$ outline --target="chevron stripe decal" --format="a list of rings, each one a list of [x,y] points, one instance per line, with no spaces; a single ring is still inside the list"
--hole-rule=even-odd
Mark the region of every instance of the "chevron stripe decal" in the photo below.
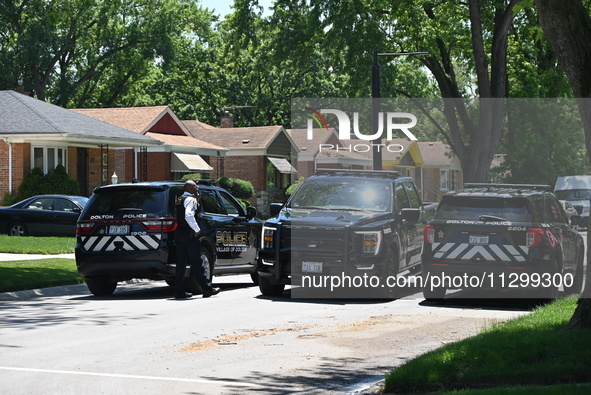
[[[150,235],[119,236],[90,236],[82,239],[82,247],[87,251],[98,252],[129,251],[140,251],[155,250],[159,247],[162,236],[161,234],[154,234]]]
[[[525,246],[517,246],[518,248],[512,245],[470,245],[467,243],[433,243],[433,259],[443,259],[464,260],[473,262],[486,261],[500,261],[525,262],[528,256],[529,248]]]

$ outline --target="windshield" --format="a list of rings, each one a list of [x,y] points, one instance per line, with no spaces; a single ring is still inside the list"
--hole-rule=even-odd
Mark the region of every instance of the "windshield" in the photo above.
[[[289,206],[293,208],[310,208],[332,210],[352,210],[375,211],[381,212],[390,211],[392,202],[392,194],[391,184],[386,182],[366,181],[361,179],[333,180],[323,178],[321,179],[308,180],[299,187],[291,198]]]
[[[435,218],[449,220],[499,221],[528,222],[532,220],[532,215],[528,207],[526,199],[514,198],[498,198],[451,196],[443,198],[436,213]]]
[[[554,193],[558,199],[563,200],[573,201],[584,200],[589,200],[591,197],[591,190],[585,189],[570,189],[568,190],[559,190]]]

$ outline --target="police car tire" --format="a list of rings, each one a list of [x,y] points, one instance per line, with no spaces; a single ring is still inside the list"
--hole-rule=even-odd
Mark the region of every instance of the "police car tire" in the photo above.
[[[195,294],[202,294],[203,291],[197,280],[196,274],[191,272],[185,280],[185,287],[188,292]],[[207,262],[208,266],[208,270],[206,270],[207,278],[211,282],[213,275],[214,261],[210,252],[207,248],[203,247],[201,249],[201,256],[204,263]]]
[[[581,248],[578,252],[577,261],[577,265],[575,270],[573,274],[573,282],[571,287],[564,287],[564,291],[565,295],[581,293],[583,288],[583,282],[584,278],[583,267],[584,255]]]
[[[400,265],[398,255],[398,253],[395,249],[392,253],[392,257],[387,269],[387,275],[394,278],[397,277]],[[388,291],[387,297],[390,299],[395,299],[400,297],[400,293],[398,287],[385,287]]]
[[[255,285],[259,285],[259,278],[258,271],[254,271],[254,272],[250,274],[251,278],[251,279]]]
[[[102,277],[94,277],[90,278],[85,278],[86,283],[89,290],[93,295],[98,296],[107,296],[112,295],[115,290],[117,286],[117,282],[110,281],[106,278]]]
[[[443,300],[447,290],[444,288],[438,287],[440,288],[434,288],[432,291],[430,287],[426,288],[424,288],[422,292],[424,297],[427,301],[439,301]]]
[[[285,284],[272,284],[265,276],[259,276],[259,288],[261,292],[264,296],[278,296],[282,294],[285,288]]]

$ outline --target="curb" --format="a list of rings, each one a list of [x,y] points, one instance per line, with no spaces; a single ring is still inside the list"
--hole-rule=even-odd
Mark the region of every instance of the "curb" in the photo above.
[[[84,295],[88,296],[92,296],[85,283],[81,284],[77,284],[71,285],[50,287],[37,289],[26,290],[0,293],[0,301],[5,301],[31,299],[38,297],[63,296],[80,296]],[[152,282],[152,280],[133,279],[135,280],[124,281],[120,283],[127,284],[131,284],[147,282]]]

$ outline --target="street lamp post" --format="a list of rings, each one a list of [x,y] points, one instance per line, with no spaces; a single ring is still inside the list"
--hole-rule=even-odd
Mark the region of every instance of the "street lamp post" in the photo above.
[[[429,52],[410,52],[388,53],[379,53],[378,51],[374,51],[373,58],[373,63],[371,67],[372,77],[372,121],[373,133],[377,132],[378,128],[380,104],[381,93],[380,88],[380,67],[377,59],[381,56],[390,56],[394,57],[401,56],[410,56],[427,55]],[[373,170],[382,170],[382,151],[380,145],[382,140],[381,136],[374,140],[373,149]]]

